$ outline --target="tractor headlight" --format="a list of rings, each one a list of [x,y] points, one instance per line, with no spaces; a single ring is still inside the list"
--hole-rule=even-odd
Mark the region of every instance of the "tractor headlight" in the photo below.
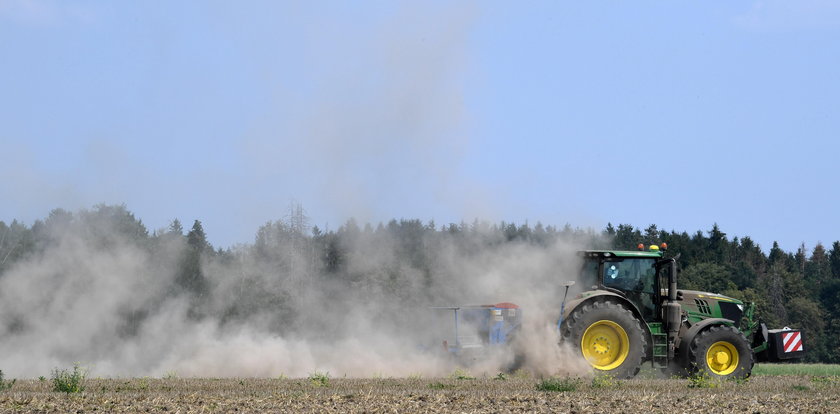
[[[742,304],[737,304],[737,306],[742,313],[744,310],[744,305]]]

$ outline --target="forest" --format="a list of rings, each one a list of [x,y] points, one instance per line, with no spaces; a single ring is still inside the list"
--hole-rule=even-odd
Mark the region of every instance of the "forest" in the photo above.
[[[805,330],[808,362],[840,363],[840,348],[834,340],[840,336],[840,244],[802,246],[795,252],[784,252],[775,242],[767,254],[750,237],[730,237],[716,225],[692,233],[660,230],[655,224],[643,229],[624,224],[597,229],[524,223],[492,223],[480,221],[441,224],[412,219],[395,219],[385,223],[361,224],[351,219],[336,229],[323,229],[311,224],[302,206],[294,205],[280,219],[263,224],[256,232],[253,242],[226,247],[213,247],[200,220],[194,220],[186,229],[177,218],[167,228],[150,230],[125,205],[101,205],[75,212],[58,209],[29,226],[16,220],[0,222],[0,338],[32,338],[53,333],[37,318],[68,322],[78,333],[89,329],[91,338],[112,336],[128,340],[146,334],[157,311],[176,301],[183,304],[187,321],[212,321],[221,327],[249,324],[279,335],[326,339],[346,334],[350,329],[341,313],[361,306],[370,324],[379,324],[396,332],[407,329],[399,318],[384,318],[385,314],[399,314],[403,308],[426,306],[500,291],[480,288],[482,278],[496,278],[510,284],[530,280],[525,273],[544,273],[549,281],[563,266],[554,258],[581,249],[635,249],[636,244],[668,244],[668,254],[679,253],[680,287],[710,291],[757,303],[759,317],[772,328],[788,326]],[[96,327],[88,327],[77,314],[84,313],[108,316],[87,316],[97,320]],[[78,357],[82,347],[74,354],[65,347],[57,354]],[[80,305],[79,297],[98,305]]]

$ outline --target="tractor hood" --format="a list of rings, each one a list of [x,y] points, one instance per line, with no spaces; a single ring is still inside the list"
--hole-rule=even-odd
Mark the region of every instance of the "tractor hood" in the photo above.
[[[741,320],[745,307],[744,303],[737,299],[714,293],[682,289],[678,291],[677,298],[684,310],[688,312],[690,319],[722,318],[731,320],[737,323]]]
[[[696,299],[715,300],[725,301],[734,303],[739,304],[743,304],[743,302],[737,299],[726,296],[720,294],[700,291],[692,290],[678,289],[678,298],[683,301],[689,300],[692,301]]]

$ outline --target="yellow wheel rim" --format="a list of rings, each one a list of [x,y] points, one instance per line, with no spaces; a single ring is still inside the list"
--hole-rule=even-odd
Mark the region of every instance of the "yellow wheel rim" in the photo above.
[[[723,376],[730,374],[735,371],[739,363],[739,354],[734,345],[729,342],[724,341],[720,341],[711,345],[706,352],[706,359],[707,365],[711,371],[715,374]]]
[[[581,342],[581,347],[582,353],[586,360],[596,369],[605,371],[615,369],[623,363],[629,354],[629,339],[625,330],[618,324],[612,321],[606,320],[602,320],[594,323],[587,328],[582,337]]]

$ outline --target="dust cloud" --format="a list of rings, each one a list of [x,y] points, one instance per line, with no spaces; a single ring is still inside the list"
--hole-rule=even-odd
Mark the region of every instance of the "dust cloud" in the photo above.
[[[478,225],[453,233],[435,230],[416,222],[389,223],[388,227],[358,229],[351,220],[337,232],[314,237],[281,220],[262,226],[254,244],[241,245],[227,251],[204,250],[200,253],[199,270],[193,280],[183,276],[191,249],[190,237],[164,230],[145,237],[124,224],[128,213],[120,208],[101,208],[53,218],[34,227],[40,244],[26,257],[14,262],[0,276],[0,366],[9,377],[37,377],[79,362],[97,376],[277,377],[304,377],[318,371],[335,376],[445,376],[459,366],[478,374],[494,375],[509,368],[516,351],[526,356],[522,367],[540,375],[586,371],[577,359],[564,356],[555,327],[563,292],[559,282],[578,273],[574,242],[559,237],[547,244],[499,239],[499,233]],[[523,307],[524,323],[514,349],[474,361],[458,361],[442,350],[442,340],[453,342],[451,312],[430,307],[513,302]],[[420,232],[409,237],[398,236],[408,228]]]

